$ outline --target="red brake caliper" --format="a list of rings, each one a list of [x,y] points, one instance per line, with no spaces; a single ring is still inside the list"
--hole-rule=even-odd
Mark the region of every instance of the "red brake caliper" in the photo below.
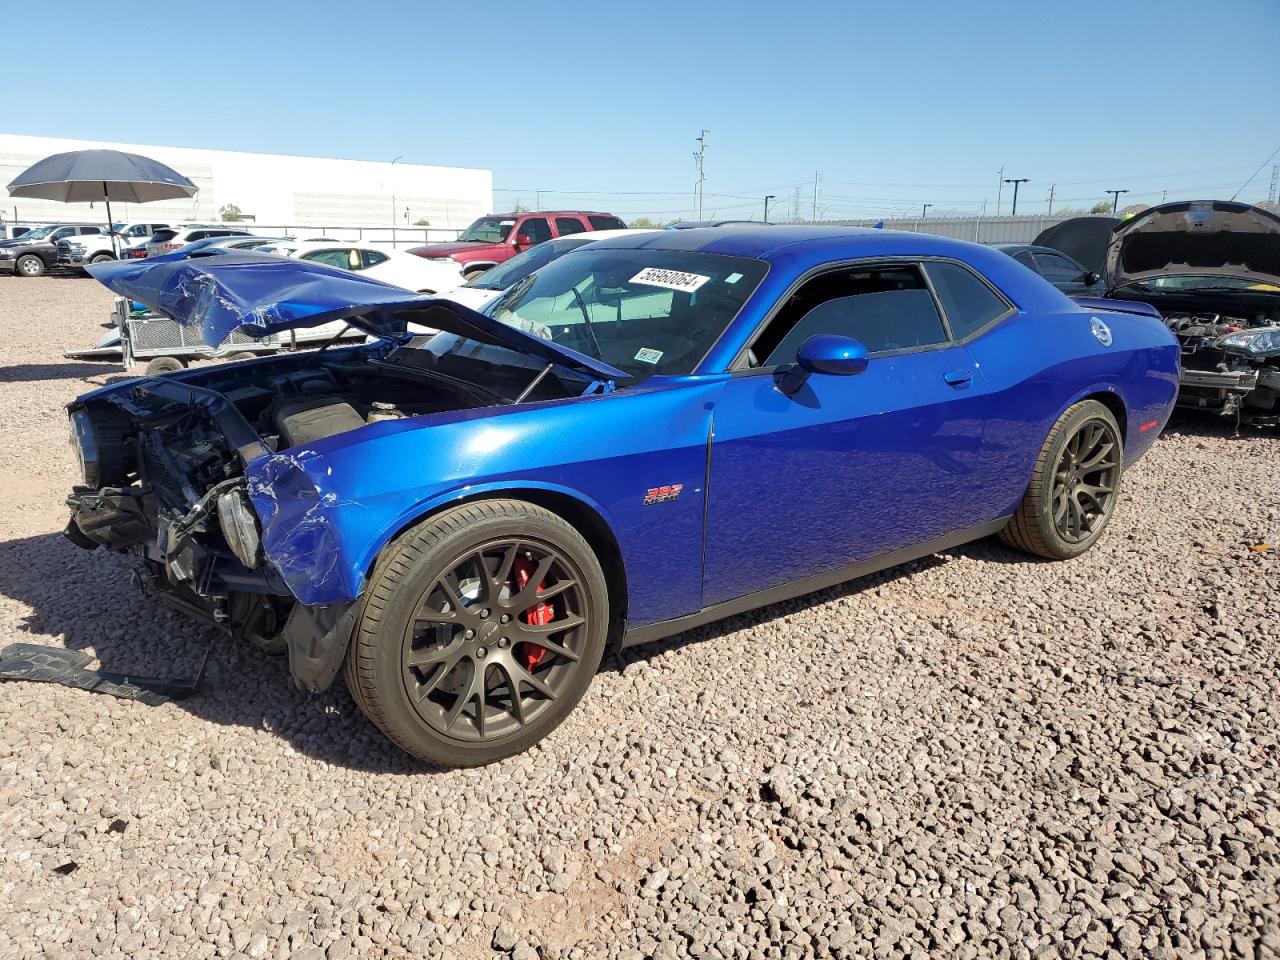
[[[554,605],[548,602],[539,602],[521,614],[529,625],[547,625],[554,620]],[[516,591],[522,590],[527,585],[534,570],[534,563],[526,556],[519,556],[513,564]],[[532,671],[542,662],[548,652],[545,648],[529,643],[521,644],[521,652],[524,665],[527,670]],[[544,584],[539,582],[537,590],[543,590]]]

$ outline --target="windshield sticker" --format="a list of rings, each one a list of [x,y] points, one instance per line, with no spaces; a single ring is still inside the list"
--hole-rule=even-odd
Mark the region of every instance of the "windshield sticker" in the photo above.
[[[650,348],[641,348],[633,358],[637,361],[652,364],[657,364],[661,359],[663,355],[663,351]]]
[[[631,283],[653,286],[684,292],[693,292],[697,290],[711,278],[705,276],[658,268],[650,267],[644,269],[631,278]]]
[[[725,284],[734,284],[741,280],[743,275],[741,273],[733,272],[725,278]]]

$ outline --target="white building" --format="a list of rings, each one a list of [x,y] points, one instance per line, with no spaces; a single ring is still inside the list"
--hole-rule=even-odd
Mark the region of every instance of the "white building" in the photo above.
[[[52,154],[82,149],[115,149],[151,157],[172,167],[200,188],[190,200],[163,201],[142,205],[112,204],[113,219],[176,222],[218,222],[221,208],[234,204],[254,227],[363,227],[378,228],[407,227],[426,219],[432,228],[458,230],[492,209],[492,171],[411,163],[349,160],[49,138],[0,133],[0,216],[7,221],[25,224],[75,220],[95,222],[106,218],[102,204],[66,204],[50,201],[10,197],[2,187],[31,165]]]

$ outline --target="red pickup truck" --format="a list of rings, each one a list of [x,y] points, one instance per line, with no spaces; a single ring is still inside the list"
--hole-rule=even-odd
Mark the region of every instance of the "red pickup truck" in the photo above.
[[[550,239],[588,231],[622,229],[627,226],[620,218],[608,213],[588,211],[570,211],[552,212],[540,211],[533,213],[511,213],[481,217],[473,223],[454,242],[434,243],[412,248],[409,252],[430,260],[450,261],[460,265],[464,276],[469,280],[529,247]]]

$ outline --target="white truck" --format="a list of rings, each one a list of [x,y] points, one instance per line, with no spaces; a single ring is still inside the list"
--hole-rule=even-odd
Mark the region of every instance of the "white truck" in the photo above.
[[[129,256],[125,252],[128,248],[145,243],[158,229],[167,228],[169,224],[147,222],[113,224],[114,244],[112,235],[106,234],[73,237],[58,242],[56,259],[59,266],[75,268],[112,259],[125,259]]]

